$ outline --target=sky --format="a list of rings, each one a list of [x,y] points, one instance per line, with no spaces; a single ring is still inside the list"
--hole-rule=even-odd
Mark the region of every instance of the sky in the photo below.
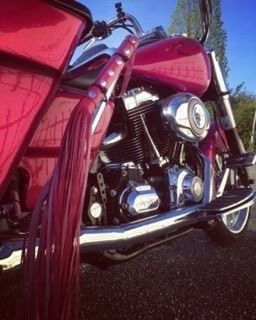
[[[224,23],[224,27],[227,33],[227,42],[226,55],[228,59],[230,68],[228,82],[230,89],[235,87],[245,81],[245,87],[251,92],[256,93],[256,37],[255,33],[256,27],[256,0],[222,0],[222,19]],[[148,31],[157,26],[161,25],[166,29],[170,22],[170,18],[175,8],[177,0],[125,0],[121,1],[115,0],[78,0],[90,9],[94,20],[108,20],[115,16],[115,2],[122,2],[124,11],[133,15],[137,18],[145,31]],[[122,32],[116,32],[107,42],[108,46],[117,47],[123,36]]]

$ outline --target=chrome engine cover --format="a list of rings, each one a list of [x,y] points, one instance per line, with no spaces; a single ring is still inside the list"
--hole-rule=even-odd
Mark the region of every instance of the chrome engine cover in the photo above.
[[[198,142],[205,138],[208,132],[210,124],[210,119],[209,114],[206,108],[201,100],[197,97],[189,93],[181,93],[172,96],[163,101],[162,108],[162,118],[167,132],[171,134],[175,133],[179,139],[186,140],[192,142]]]
[[[181,168],[177,166],[173,166],[175,167],[167,168],[166,172],[168,176],[170,203],[171,206],[181,206],[188,202],[198,202],[202,201],[204,188],[203,187],[203,182],[200,177],[194,175],[191,169],[187,168]]]
[[[160,200],[157,194],[155,189],[145,181],[135,182],[137,181],[129,181],[128,187],[121,194],[119,199],[119,203],[122,209],[123,213],[133,217],[141,215],[147,213],[152,213],[158,209],[160,204]]]

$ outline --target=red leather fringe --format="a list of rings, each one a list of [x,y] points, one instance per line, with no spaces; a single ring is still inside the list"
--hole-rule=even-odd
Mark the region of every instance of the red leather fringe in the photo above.
[[[71,315],[71,304],[77,304],[72,310],[80,311],[77,305],[79,301],[79,271],[80,263],[79,236],[84,197],[90,161],[91,135],[91,128],[93,108],[89,108],[88,104],[80,103],[73,112],[67,127],[61,148],[60,156],[51,180],[45,188],[33,213],[24,258],[24,267],[25,277],[24,281],[25,293],[23,318],[27,320],[66,320],[77,317],[79,315]],[[39,243],[37,244],[38,228],[41,222]],[[37,255],[35,249],[39,244]]]

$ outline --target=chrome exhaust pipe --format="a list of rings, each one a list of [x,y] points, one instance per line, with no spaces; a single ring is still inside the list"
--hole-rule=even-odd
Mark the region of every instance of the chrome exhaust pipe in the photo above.
[[[81,229],[80,240],[81,251],[82,253],[90,251],[100,251],[106,249],[115,249],[127,247],[133,244],[146,241],[161,235],[171,233],[183,227],[186,227],[197,222],[200,205],[196,205],[191,207],[175,209],[162,214],[159,214],[145,219],[116,226],[96,227],[86,227]]]
[[[216,219],[221,215],[229,214],[235,211],[251,206],[256,201],[256,192],[249,188],[247,189],[240,189],[239,194],[235,193],[237,199],[234,203],[234,198],[229,195],[220,197],[212,201],[207,205],[199,204],[189,207],[174,209],[167,212],[150,217],[116,226],[108,226],[86,227],[81,229],[80,234],[80,241],[81,253],[92,251],[102,251],[108,249],[115,249],[128,247],[134,244],[151,240],[160,236],[169,235],[178,230],[186,227],[190,227],[198,223]],[[0,267],[5,271],[13,268],[21,263],[23,240],[16,242],[15,248],[8,257],[0,259]],[[229,198],[229,204],[225,203]],[[222,202],[224,198],[224,204]]]
[[[180,228],[185,227],[197,222],[200,205],[187,208],[181,208],[174,210],[172,210],[162,214],[158,214],[149,218],[116,226],[108,226],[86,227],[81,229],[80,236],[80,241],[81,253],[93,251],[99,251],[107,249],[114,249],[126,247],[136,243],[142,242],[157,237],[157,236],[167,234],[175,231]],[[19,240],[20,245],[7,257],[3,259],[0,259],[0,266],[4,272],[21,264],[23,241]],[[38,247],[36,247],[37,252]]]

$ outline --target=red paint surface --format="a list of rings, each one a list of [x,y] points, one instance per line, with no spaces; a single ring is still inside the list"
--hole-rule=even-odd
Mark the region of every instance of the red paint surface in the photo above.
[[[214,122],[212,122],[207,136],[204,140],[199,143],[199,147],[202,153],[214,164],[214,163],[216,159],[216,155],[225,151],[226,149],[227,144],[228,146],[226,139],[225,134],[222,128]]]
[[[45,114],[42,118],[30,144],[26,154],[19,165],[19,167],[25,169],[29,176],[29,182],[26,203],[27,208],[33,208],[40,192],[45,184],[50,178],[56,163],[60,148],[61,141],[71,113],[79,101],[81,100],[83,92],[62,89],[57,92],[56,96]]]
[[[1,1],[0,22],[0,95],[1,99],[0,116],[0,196],[8,183],[8,178],[20,159],[32,137],[37,124],[53,97],[59,78],[66,67],[84,29],[84,24],[78,17],[61,10],[44,1],[36,0],[13,0],[11,6],[8,1]]]
[[[84,28],[84,24],[79,18],[53,6],[46,2],[38,0],[12,0],[11,3],[8,1],[1,1],[0,22],[0,51],[46,65],[58,70],[63,70],[66,66],[74,49],[78,42]]]
[[[0,186],[2,185],[12,166],[19,154],[23,149],[22,145],[27,137],[35,118],[40,114],[41,107],[47,98],[49,93],[52,88],[53,82],[52,78],[39,75],[23,71],[16,70],[9,68],[0,67],[0,91],[1,97],[0,120]]]
[[[184,92],[190,92],[200,96],[206,91],[209,85],[211,77],[210,64],[207,56],[202,46],[195,40],[179,36],[156,42],[152,44],[144,46],[138,49],[133,70],[133,76],[143,79],[146,79],[154,83],[163,85],[175,91]]]

